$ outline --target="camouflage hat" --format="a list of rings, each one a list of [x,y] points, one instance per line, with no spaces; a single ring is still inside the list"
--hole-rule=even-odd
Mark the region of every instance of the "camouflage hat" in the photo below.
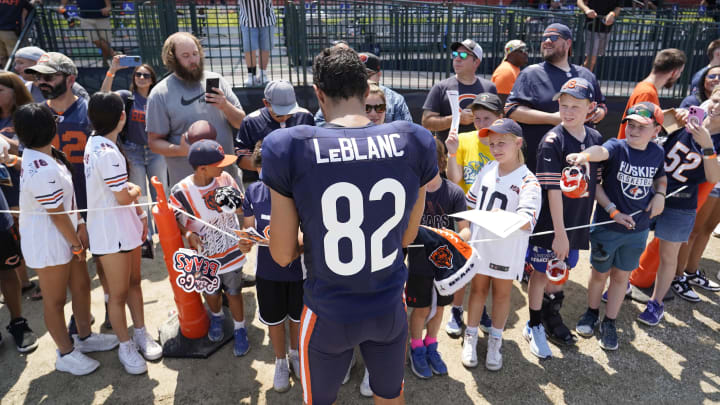
[[[62,74],[77,76],[78,72],[77,68],[73,61],[62,53],[53,52],[49,52],[44,54],[37,60],[37,64],[26,69],[25,72],[31,74],[47,74],[64,73]]]

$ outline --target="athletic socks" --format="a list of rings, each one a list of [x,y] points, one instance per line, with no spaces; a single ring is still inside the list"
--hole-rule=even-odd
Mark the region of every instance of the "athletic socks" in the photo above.
[[[490,329],[490,336],[498,338],[502,338],[503,330],[504,329],[500,329],[492,327]]]
[[[298,356],[298,350],[293,349],[289,349],[289,351],[288,352],[291,357],[296,356]]]
[[[426,336],[423,342],[426,347],[434,343],[437,343],[437,338],[429,337],[431,336]]]
[[[245,324],[244,320],[242,321],[234,321],[234,330],[239,330],[237,329],[245,328]]]
[[[606,314],[603,319],[603,322],[609,322],[614,323],[615,321],[615,319],[609,318]]]
[[[422,339],[411,339],[411,348],[414,350],[420,347],[423,347],[424,345],[424,344]]]
[[[104,302],[107,304],[109,301],[109,294],[104,294]]]
[[[223,310],[222,312],[222,308],[220,311],[216,313],[211,311],[210,311],[212,315],[212,316],[219,317],[223,317],[224,315]]]
[[[477,325],[476,327],[467,326],[465,332],[467,334],[473,336],[477,336],[478,334],[478,329]]]
[[[588,307],[587,311],[595,315],[596,318],[599,317],[599,308],[595,308],[595,309]]]
[[[540,310],[534,310],[530,309],[530,316],[529,325],[531,328],[537,326],[541,324],[542,315],[542,311]]]
[[[143,337],[145,336],[145,327],[141,327],[143,328],[133,328],[134,330],[134,336]]]

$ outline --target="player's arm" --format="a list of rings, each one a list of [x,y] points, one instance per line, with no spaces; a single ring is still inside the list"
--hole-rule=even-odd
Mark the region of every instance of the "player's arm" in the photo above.
[[[437,112],[432,111],[428,110],[424,110],[421,120],[421,125],[427,129],[431,131],[442,131],[447,130],[450,128],[452,120],[452,116],[442,116]]]
[[[46,210],[49,214],[57,213],[53,215],[50,215],[50,219],[61,234],[71,245],[73,250],[83,250],[88,247],[83,245],[75,229],[68,214],[56,214],[65,211],[64,207],[61,203],[58,207]]]
[[[456,155],[459,148],[459,139],[456,131],[451,131],[448,135],[448,137],[445,142],[446,147],[448,152],[446,174],[448,179],[454,183],[458,184],[462,179],[462,169],[457,161]]]
[[[632,213],[624,213],[619,211],[614,203],[609,198],[606,193],[602,184],[598,183],[596,186],[595,200],[599,206],[595,209],[604,209],[610,216],[612,220],[628,229],[633,229],[635,226],[635,220],[629,215]]]
[[[270,252],[274,261],[283,267],[288,265],[300,255],[301,251],[298,241],[299,223],[299,218],[295,204],[293,199],[284,196],[271,188],[271,214],[270,226],[272,230],[272,236],[270,239]],[[420,212],[422,215],[422,205]],[[424,198],[422,203],[424,207]]]
[[[547,191],[550,211],[553,225],[554,237],[552,245],[552,249],[559,260],[563,260],[569,255],[569,240],[565,228],[563,212],[563,202],[562,191],[557,189],[551,189]]]
[[[586,163],[593,162],[598,162],[607,160],[609,158],[609,154],[608,150],[604,147],[600,145],[594,145],[580,153],[572,153],[567,155],[566,160],[568,163],[576,165],[582,165]]]
[[[173,144],[167,140],[168,136],[167,134],[161,134],[153,132],[148,132],[148,145],[152,152],[168,157],[176,157],[187,156],[189,150],[189,146],[186,141],[185,136],[182,136],[180,144]]]
[[[466,242],[471,238],[470,222],[466,220],[457,220],[456,223],[458,231],[458,235]]]
[[[119,205],[128,205],[132,203],[137,200],[138,196],[141,194],[141,190],[139,186],[129,182],[126,184],[129,186],[118,191],[112,191]]]
[[[510,118],[520,123],[535,125],[557,125],[561,123],[561,120],[559,112],[549,113],[533,109],[527,106],[519,105],[510,113],[509,118]]]
[[[667,186],[667,177],[664,175],[657,178],[653,180],[653,189],[655,192],[647,208],[646,207],[646,211],[650,212],[650,219],[662,213],[664,209],[666,196]]]
[[[714,149],[714,145],[709,132],[704,126],[695,124],[691,122],[687,122],[686,127],[693,137],[693,140],[703,149]],[[717,183],[720,179],[720,162],[718,161],[716,153],[715,153],[710,156],[703,156],[703,165],[706,181],[712,183]]]
[[[206,102],[212,106],[220,110],[233,128],[238,129],[246,115],[243,109],[230,102],[221,88],[216,87],[212,89],[217,93],[206,93]]]
[[[403,235],[402,246],[404,248],[414,241],[417,235],[422,216],[424,210],[425,202],[426,187],[422,186],[419,190],[417,199],[411,211],[409,219],[408,225]]]
[[[243,253],[247,253],[251,250],[253,245],[254,245],[253,241],[245,239],[239,239],[238,244],[240,249]],[[249,217],[244,217],[243,222],[243,229],[251,228],[255,226],[255,219],[254,215]]]

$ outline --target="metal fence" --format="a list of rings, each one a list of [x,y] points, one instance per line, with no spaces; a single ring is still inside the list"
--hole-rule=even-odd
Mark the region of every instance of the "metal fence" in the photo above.
[[[274,7],[278,23],[273,28],[273,45],[268,69],[270,77],[286,79],[300,86],[312,83],[311,59],[333,40],[346,40],[355,50],[375,52],[383,59],[383,84],[402,89],[427,89],[451,73],[450,43],[471,37],[484,48],[484,58],[478,73],[487,77],[502,60],[504,43],[512,39],[523,39],[530,47],[530,64],[541,61],[539,50],[542,32],[551,22],[563,22],[575,33],[571,59],[573,63],[582,64],[586,47],[584,15],[575,8],[555,11],[522,8],[373,0],[332,0],[310,1],[301,0]],[[193,32],[203,44],[207,69],[220,73],[236,87],[242,87],[247,74],[236,4],[222,1],[165,0],[161,1],[114,1],[109,35],[113,49],[128,54],[139,54],[147,62],[162,71],[160,53],[164,39],[175,31]],[[614,24],[605,56],[599,58],[595,71],[606,95],[628,96],[637,81],[648,75],[655,52],[670,47],[684,50],[689,58],[685,71],[676,88],[661,90],[661,97],[680,97],[687,93],[691,73],[707,63],[706,49],[708,42],[718,37],[718,26],[711,17],[698,15],[695,10],[671,10],[670,14],[652,14],[623,10],[620,19]],[[77,10],[69,7],[66,16],[59,15],[52,1],[47,1],[38,10],[32,41],[47,49],[66,53],[81,67],[103,67],[99,50],[89,41],[90,33],[77,18]]]

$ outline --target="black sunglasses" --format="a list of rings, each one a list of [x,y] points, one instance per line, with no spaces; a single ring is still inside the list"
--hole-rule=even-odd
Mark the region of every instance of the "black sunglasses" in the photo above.
[[[713,80],[718,79],[720,78],[720,74],[709,74],[705,77],[708,79]]]
[[[562,38],[562,36],[558,34],[551,34],[549,35],[544,35],[543,37],[543,41],[550,39],[551,42],[556,42],[557,40]]]
[[[386,110],[386,104],[382,103],[383,104],[371,105],[367,104],[365,105],[365,109],[366,113],[370,113],[373,109],[378,113],[384,113]]]
[[[135,75],[136,78],[146,78],[148,79],[152,77],[150,73],[148,73],[136,72]]]

